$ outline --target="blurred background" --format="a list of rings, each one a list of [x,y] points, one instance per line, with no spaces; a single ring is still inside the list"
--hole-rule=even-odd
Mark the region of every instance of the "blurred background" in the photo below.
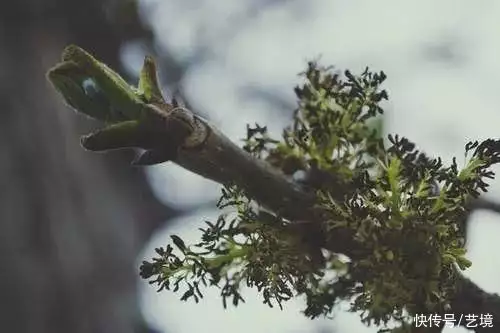
[[[266,124],[278,136],[291,119],[296,103],[292,92],[308,60],[319,59],[322,64],[359,73],[367,66],[386,72],[390,101],[386,103],[385,131],[406,136],[430,155],[462,160],[466,141],[500,136],[500,38],[500,5],[498,1],[427,0],[411,1],[253,0],[231,1],[185,0],[126,0],[20,0],[4,2],[0,14],[0,240],[0,332],[83,332],[130,333],[246,332],[283,333],[316,332],[377,332],[360,324],[358,315],[347,313],[343,304],[334,314],[334,319],[308,320],[299,313],[304,304],[300,299],[287,303],[284,310],[269,309],[252,289],[245,292],[247,303],[224,311],[216,290],[208,290],[200,304],[180,302],[178,294],[157,291],[137,276],[140,262],[153,256],[153,248],[166,245],[172,232],[194,242],[199,236],[197,229],[205,220],[215,219],[219,213],[213,208],[221,187],[169,163],[141,169],[128,166],[134,152],[124,151],[92,155],[79,147],[79,136],[100,125],[69,110],[45,80],[45,71],[58,61],[62,48],[71,42],[85,48],[135,84],[145,54],[153,54],[159,62],[161,80],[166,96],[179,96],[184,103],[214,123],[237,143],[244,136],[246,123]],[[488,292],[500,292],[500,257],[492,255],[499,250],[500,218],[492,212],[478,211],[471,216],[468,247],[473,266],[465,273]],[[495,180],[486,198],[500,202],[500,182]],[[448,329],[444,332],[459,332],[463,329]]]

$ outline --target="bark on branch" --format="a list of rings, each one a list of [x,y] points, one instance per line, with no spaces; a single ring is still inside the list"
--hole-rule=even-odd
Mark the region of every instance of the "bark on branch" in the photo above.
[[[203,125],[196,130],[204,130],[206,137],[201,144],[193,147],[181,147],[178,152],[178,156],[173,162],[197,174],[223,184],[236,184],[262,205],[279,212],[293,222],[307,220],[311,223],[320,227],[321,222],[314,212],[313,204],[315,199],[312,194],[304,191],[296,184],[264,161],[255,158],[232,142],[220,131],[215,126],[200,118],[193,115],[190,110],[184,111]],[[500,326],[500,295],[487,293],[469,279],[460,274],[457,269],[457,289],[451,304],[451,309],[446,313],[454,313],[456,320],[462,316],[475,314],[479,316],[487,314],[491,314],[493,318],[493,329]],[[340,252],[355,259],[357,251],[361,251],[353,240],[346,237],[346,231],[334,229],[328,237],[331,241],[323,242],[324,247],[335,252]],[[492,328],[475,327],[474,331],[479,333],[492,330]],[[195,130],[191,135],[202,135]],[[314,237],[318,236],[316,228],[310,228],[315,231]],[[461,325],[465,327],[466,321],[462,320]],[[477,206],[483,208],[484,204]]]
[[[236,145],[212,124],[193,113],[189,109],[166,103],[161,94],[157,80],[155,64],[151,58],[146,58],[137,89],[133,89],[116,73],[83,50],[73,45],[66,48],[63,53],[62,62],[48,72],[48,78],[62,95],[68,105],[89,116],[106,122],[109,126],[83,138],[82,145],[87,149],[95,151],[135,147],[147,150],[133,162],[138,165],[158,164],[169,160],[192,172],[225,185],[236,185],[257,202],[290,221],[290,231],[306,243],[314,243],[313,248],[323,247],[333,252],[345,254],[353,260],[364,256],[367,250],[353,238],[353,230],[338,228],[326,232],[321,214],[314,205],[318,200],[313,193],[307,191],[265,162],[254,157]],[[500,296],[487,293],[456,270],[456,291],[451,301],[451,309],[446,313],[454,313],[456,318],[466,315],[492,315],[493,329],[500,326]],[[476,207],[498,210],[498,206],[477,202]],[[475,332],[483,332],[491,328],[476,327]],[[461,324],[465,327],[466,321],[462,319]]]

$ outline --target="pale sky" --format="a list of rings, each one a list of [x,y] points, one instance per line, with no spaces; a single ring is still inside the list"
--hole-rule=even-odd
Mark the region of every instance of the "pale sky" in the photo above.
[[[408,137],[429,155],[440,156],[447,162],[454,156],[462,159],[466,141],[500,136],[500,37],[500,2],[489,0],[479,2],[452,0],[385,1],[353,0],[346,1],[316,0],[267,1],[261,0],[220,1],[196,0],[184,1],[141,0],[141,11],[156,34],[158,47],[170,50],[178,60],[193,59],[204,51],[205,57],[190,70],[183,84],[193,106],[209,114],[210,119],[237,143],[244,136],[246,123],[267,124],[274,133],[279,134],[288,121],[270,104],[246,93],[248,87],[255,87],[288,99],[294,104],[293,87],[301,81],[297,74],[305,69],[306,61],[320,57],[322,64],[359,73],[367,66],[376,71],[383,70],[388,76],[384,87],[388,90],[390,101],[385,105],[387,131]],[[247,292],[246,303],[224,311],[216,290],[206,292],[206,296],[199,304],[178,301],[180,295],[169,292],[156,293],[155,289],[141,281],[143,311],[149,323],[163,332],[182,333],[205,332],[234,333],[290,333],[311,332],[315,327],[338,328],[338,332],[376,332],[376,328],[367,328],[359,322],[359,315],[337,311],[335,320],[309,320],[299,312],[305,306],[301,299],[286,303],[284,311],[269,309],[254,291]],[[500,257],[490,255],[499,251],[500,216],[479,211],[473,217],[468,256],[474,265],[465,273],[487,291],[500,292]],[[219,197],[219,186],[169,163],[149,168],[148,175],[157,194],[164,202],[185,207],[192,207]],[[186,241],[197,241],[203,220],[217,217],[217,210],[196,212],[169,225],[167,229],[157,234],[138,259],[151,258],[155,247],[167,245],[171,233],[183,235]],[[133,44],[124,48],[123,58],[131,70],[138,71],[143,56]],[[489,197],[500,201],[500,181],[493,181]],[[467,331],[460,329],[445,329],[445,333]],[[266,2],[275,3],[263,8]]]

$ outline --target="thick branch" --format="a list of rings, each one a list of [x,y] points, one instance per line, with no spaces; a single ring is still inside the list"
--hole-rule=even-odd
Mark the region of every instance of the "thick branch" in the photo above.
[[[489,332],[500,327],[500,298],[498,294],[493,294],[487,293],[469,279],[461,275],[460,274],[457,284],[457,290],[455,296],[451,301],[452,310],[456,319],[473,314],[479,319],[474,322],[478,323],[480,317],[486,315],[491,315],[492,319],[492,328],[478,327],[474,328],[474,331],[478,333]],[[466,324],[465,320],[462,320],[462,324]]]
[[[313,206],[315,200],[314,195],[303,190],[297,185],[264,161],[255,158],[241,148],[232,143],[226,136],[205,120],[194,116],[197,126],[193,126],[194,130],[191,135],[204,135],[205,139],[199,145],[181,148],[174,162],[190,171],[222,184],[235,184],[247,191],[248,194],[262,205],[279,212],[293,222],[307,218],[314,224],[318,226],[322,223],[316,216]],[[454,313],[457,319],[461,315],[474,314],[479,315],[491,314],[493,318],[493,327],[500,327],[500,296],[496,294],[490,294],[484,291],[457,271],[457,286],[456,293],[452,301],[452,306],[448,313]],[[341,252],[355,259],[356,254],[363,251],[351,238],[347,237],[345,231],[339,230],[333,230],[329,238],[334,240],[324,244],[325,248],[335,252]],[[492,328],[476,327],[475,332],[483,332]],[[195,131],[206,131],[204,134]],[[464,319],[461,324],[466,324]],[[191,114],[189,110],[184,111]]]
[[[470,207],[471,210],[486,210],[497,213],[500,213],[500,204],[497,202],[495,202],[486,198],[479,198],[471,202]]]
[[[105,122],[108,126],[83,138],[82,145],[89,150],[100,151],[120,148],[135,147],[147,149],[134,163],[141,165],[155,164],[170,160],[191,171],[204,177],[226,185],[235,184],[263,206],[286,218],[292,222],[289,230],[314,248],[324,247],[333,252],[342,253],[354,260],[363,256],[367,251],[362,244],[355,242],[352,231],[340,228],[324,232],[323,219],[314,205],[318,200],[312,192],[308,192],[263,161],[253,157],[233,143],[214,126],[194,114],[188,109],[165,103],[158,85],[154,60],[146,58],[139,82],[139,89],[133,89],[116,73],[79,47],[72,45],[64,49],[62,62],[52,68],[47,74],[55,89],[59,91],[67,103],[77,111]],[[456,315],[473,313],[478,314],[492,314],[494,327],[500,327],[500,296],[486,293],[473,283],[457,272],[457,289],[452,301],[452,310]],[[478,205],[482,208],[498,209],[489,205]],[[480,333],[484,328],[477,328]]]
[[[183,147],[179,151],[178,156],[174,162],[187,169],[206,178],[210,179],[222,184],[234,184],[245,190],[249,196],[275,212],[281,212],[284,217],[293,220],[302,220],[311,218],[311,208],[315,199],[312,194],[302,191],[298,184],[291,181],[281,173],[263,161],[255,158],[234,143],[216,128],[203,119],[196,117],[195,121],[200,123],[202,127],[196,127],[195,131],[204,128],[208,129],[203,144],[190,148]]]

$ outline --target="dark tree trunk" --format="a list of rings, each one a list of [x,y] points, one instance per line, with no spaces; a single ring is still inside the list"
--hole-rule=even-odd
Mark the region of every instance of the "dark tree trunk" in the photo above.
[[[63,47],[70,42],[88,49],[113,67],[118,68],[118,52],[121,41],[120,30],[112,29],[102,8],[105,1],[35,0],[17,0],[4,3],[0,12],[0,182],[0,323],[0,332],[35,332],[39,333],[76,332],[89,332],[124,333],[141,331],[136,289],[137,279],[136,256],[154,229],[173,213],[154,198],[141,171],[127,166],[132,156],[130,152],[116,153],[105,156],[86,153],[79,146],[79,134],[95,124],[69,111],[50,87],[45,78],[45,71],[57,61]]]

